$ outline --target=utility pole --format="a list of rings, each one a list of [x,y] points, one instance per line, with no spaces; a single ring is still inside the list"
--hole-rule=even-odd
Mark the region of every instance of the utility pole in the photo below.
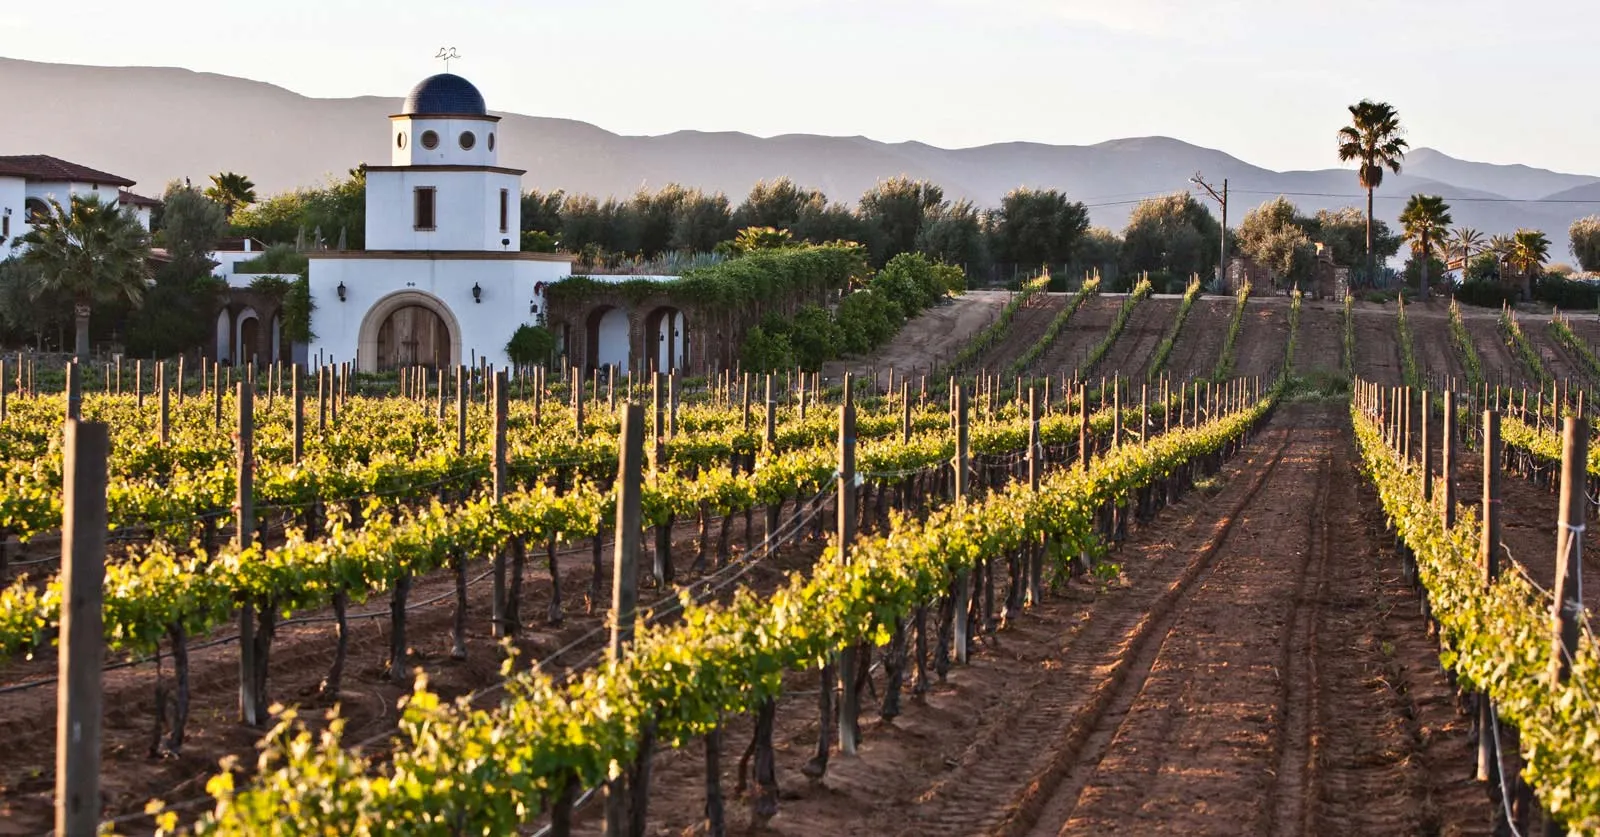
[[[1227,178],[1223,180],[1220,195],[1217,190],[1203,180],[1203,176],[1199,171],[1190,180],[1205,190],[1215,200],[1219,203],[1221,210],[1221,225],[1220,246],[1217,279],[1217,289],[1221,290],[1224,284],[1227,253],[1228,182]]]

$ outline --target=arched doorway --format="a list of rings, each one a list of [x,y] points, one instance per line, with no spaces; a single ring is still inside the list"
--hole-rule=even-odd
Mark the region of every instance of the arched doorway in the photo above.
[[[226,307],[218,313],[215,330],[216,358],[219,362],[227,363],[232,361],[234,338],[229,312]]]
[[[233,354],[235,364],[240,366],[253,362],[259,362],[259,344],[261,329],[259,318],[254,310],[246,308],[239,316],[237,323],[237,343]]]
[[[683,313],[675,308],[664,306],[652,310],[645,318],[645,350],[644,357],[650,360],[657,371],[665,372],[685,368],[685,319]]]
[[[586,324],[586,357],[589,369],[617,366],[626,369],[629,363],[629,334],[630,328],[626,311],[612,306],[605,306],[590,312]]]
[[[378,331],[375,363],[379,371],[420,365],[442,369],[450,364],[450,333],[443,319],[437,312],[420,305],[405,305],[393,311],[381,323]]]
[[[365,313],[359,333],[358,356],[360,371],[372,372],[414,365],[445,367],[461,363],[461,330],[455,317],[447,305],[432,295],[421,291],[407,290],[393,293],[379,300]]]

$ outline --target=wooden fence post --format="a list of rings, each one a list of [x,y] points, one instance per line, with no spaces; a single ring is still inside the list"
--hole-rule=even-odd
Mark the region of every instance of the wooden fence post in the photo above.
[[[77,361],[72,361],[67,364],[66,371],[66,416],[69,421],[81,419],[81,408],[82,400],[80,370]]]
[[[843,401],[839,414],[839,474],[837,486],[837,529],[839,558],[842,563],[849,564],[857,527],[858,497],[856,482],[856,410],[853,400],[851,375],[847,371],[844,375]],[[858,640],[852,639],[839,655],[839,671],[842,693],[839,709],[838,731],[841,754],[856,755],[858,741],[859,695],[856,685]]]
[[[621,423],[613,570],[613,600],[610,617],[609,665],[614,669],[620,662],[626,646],[633,637],[637,603],[638,562],[640,547],[644,428],[643,407],[630,401],[626,404]],[[606,784],[605,833],[608,837],[620,837],[627,832],[630,815],[630,793],[629,770]]]
[[[170,387],[166,378],[166,361],[160,361],[157,367],[157,378],[156,385],[159,391],[159,409],[158,430],[160,445],[165,446],[169,444],[170,436]]]
[[[101,810],[100,772],[104,635],[102,612],[106,530],[109,433],[106,424],[67,421],[64,433],[61,592],[58,667],[59,676],[56,751],[55,834],[67,837],[96,834]]]
[[[493,416],[493,501],[497,504],[503,501],[507,487],[507,425],[508,395],[504,370],[498,370],[492,380]],[[514,634],[514,626],[507,624],[508,602],[506,584],[506,550],[502,548],[496,552],[493,561],[492,637],[504,637]]]
[[[1028,392],[1028,410],[1029,432],[1027,467],[1030,488],[1035,491],[1039,489],[1042,477],[1043,459],[1040,418],[1040,394],[1036,388],[1030,386]],[[1037,606],[1042,603],[1042,568],[1044,545],[1042,541],[1032,545],[1024,555],[1028,561],[1027,574],[1027,606]]]
[[[969,449],[968,419],[969,407],[969,395],[966,386],[958,385],[954,389],[955,407],[956,455],[953,463],[955,502],[964,506],[968,489]],[[954,641],[957,662],[963,664],[968,663],[969,611],[969,601],[971,594],[971,567],[964,567],[957,573],[954,601]]]
[[[247,381],[240,381],[237,391],[236,466],[236,502],[235,541],[238,548],[245,549],[254,543],[255,523],[253,496],[254,444],[253,389]],[[256,610],[254,602],[244,601],[239,608],[240,650],[240,683],[239,706],[241,722],[257,728],[265,723],[266,703],[258,676],[256,637]]]
[[[1483,412],[1483,482],[1482,497],[1483,523],[1480,534],[1479,557],[1483,585],[1486,589],[1494,584],[1500,573],[1499,556],[1502,511],[1501,502],[1501,419],[1498,412],[1486,408]],[[1486,691],[1479,695],[1477,780],[1485,782],[1498,782],[1498,755],[1493,729],[1494,724],[1492,699]]]
[[[1444,506],[1445,527],[1454,527],[1456,518],[1455,486],[1456,436],[1455,393],[1447,390],[1444,394],[1444,413],[1441,436],[1442,454],[1442,482],[1440,487]]]
[[[304,394],[301,387],[301,373],[300,364],[291,364],[291,397],[293,405],[292,429],[292,451],[293,461],[298,464],[302,460],[304,451]]]
[[[467,424],[469,405],[471,398],[471,385],[468,366],[463,365],[458,366],[457,382],[457,447],[458,455],[465,456],[467,451]]]

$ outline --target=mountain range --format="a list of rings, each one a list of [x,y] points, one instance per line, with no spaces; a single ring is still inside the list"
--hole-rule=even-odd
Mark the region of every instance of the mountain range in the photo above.
[[[726,194],[736,204],[757,180],[786,176],[849,204],[879,179],[901,174],[941,184],[947,196],[991,207],[1016,186],[1057,189],[1088,204],[1095,224],[1120,229],[1138,198],[1192,188],[1188,179],[1198,171],[1215,186],[1228,179],[1231,225],[1237,225],[1246,210],[1282,193],[1306,211],[1365,203],[1353,170],[1346,168],[1278,172],[1248,163],[1226,153],[1165,137],[1127,138],[1080,147],[1014,142],[951,150],[916,142],[886,143],[858,137],[793,134],[764,138],[736,132],[681,131],[659,136],[623,136],[577,120],[501,113],[502,165],[526,169],[524,188],[622,196],[672,182]],[[210,174],[228,169],[249,175],[262,196],[323,181],[363,162],[388,163],[388,116],[399,109],[402,95],[318,100],[263,82],[174,68],[81,66],[0,58],[0,89],[9,90],[0,154],[48,154],[135,179],[139,192],[158,197],[166,181],[188,177],[200,183]],[[1406,156],[1402,175],[1388,175],[1378,193],[1377,214],[1393,222],[1407,196],[1421,192],[1443,195],[1451,204],[1454,222],[1493,234],[1534,227],[1547,232],[1561,261],[1571,220],[1600,212],[1600,176],[1465,161],[1420,146]]]

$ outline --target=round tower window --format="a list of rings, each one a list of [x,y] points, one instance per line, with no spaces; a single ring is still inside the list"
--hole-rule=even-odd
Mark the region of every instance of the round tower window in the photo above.
[[[406,145],[406,135],[402,132],[397,134],[396,142],[399,149],[404,149]]]
[[[432,130],[426,130],[421,135],[420,141],[423,147],[430,150],[436,148],[438,144],[438,136],[436,132]]]
[[[460,147],[464,150],[469,150],[474,147],[476,140],[475,135],[470,131],[463,131],[459,138]]]
[[[495,147],[495,134],[491,132],[487,138],[487,149],[490,151],[494,151]]]

